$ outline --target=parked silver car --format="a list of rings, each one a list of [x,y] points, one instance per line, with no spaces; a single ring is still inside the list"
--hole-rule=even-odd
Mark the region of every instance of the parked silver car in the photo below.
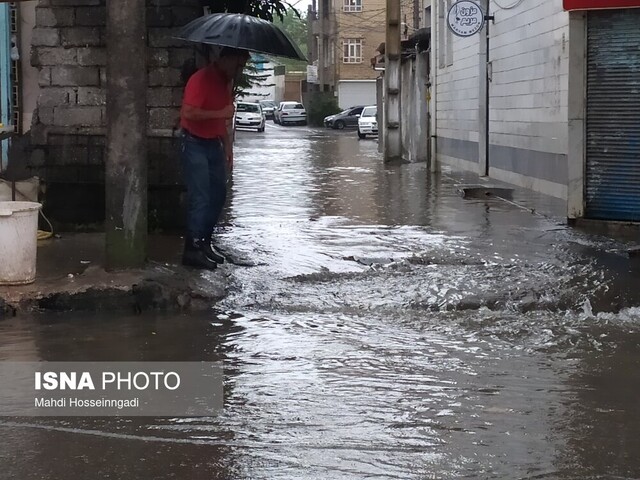
[[[294,123],[306,125],[307,121],[306,111],[303,105],[297,102],[286,101],[288,102],[281,102],[274,113],[274,122],[278,124],[283,125]]]

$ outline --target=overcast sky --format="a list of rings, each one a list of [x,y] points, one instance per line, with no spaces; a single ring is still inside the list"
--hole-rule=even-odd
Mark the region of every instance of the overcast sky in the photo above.
[[[288,4],[289,3],[294,6],[294,7],[300,11],[306,12],[308,8],[309,4],[310,6],[312,2],[312,0],[289,0]]]

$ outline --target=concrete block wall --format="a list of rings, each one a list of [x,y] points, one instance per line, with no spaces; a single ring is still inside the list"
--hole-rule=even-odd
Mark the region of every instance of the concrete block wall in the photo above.
[[[105,127],[106,47],[106,21],[105,0],[40,0],[36,8],[36,23],[32,38],[31,64],[39,70],[39,80],[40,92],[37,107],[38,113],[34,126],[36,130],[52,130],[56,133],[90,129],[94,133]],[[203,13],[198,1],[186,2],[182,0],[148,0],[147,20],[148,30],[148,72],[140,72],[148,75],[149,87],[149,130],[161,135],[174,126],[182,94],[181,68],[187,60],[194,57],[194,47],[171,38],[178,28]],[[38,138],[46,145],[46,132]]]
[[[46,182],[45,210],[58,226],[77,224],[88,226],[100,225],[104,219],[104,168],[106,121],[106,0],[40,0],[34,10],[36,23],[32,37],[30,62],[38,71],[39,90],[31,128],[32,150],[28,167]],[[150,226],[160,228],[179,228],[182,224],[182,187],[179,166],[178,139],[173,136],[183,92],[181,73],[184,63],[195,58],[195,51],[192,45],[173,39],[173,34],[182,26],[203,13],[199,0],[147,0],[148,71],[139,73],[148,77],[149,191]],[[68,204],[81,204],[81,208],[68,209]]]

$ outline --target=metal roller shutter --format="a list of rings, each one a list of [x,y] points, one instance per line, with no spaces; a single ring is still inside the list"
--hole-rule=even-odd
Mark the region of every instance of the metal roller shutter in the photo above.
[[[595,219],[628,221],[640,221],[640,9],[588,12],[587,102],[586,217]]]
[[[340,81],[338,85],[338,100],[340,108],[345,109],[354,106],[360,106],[376,105],[376,80],[363,80],[361,81]]]

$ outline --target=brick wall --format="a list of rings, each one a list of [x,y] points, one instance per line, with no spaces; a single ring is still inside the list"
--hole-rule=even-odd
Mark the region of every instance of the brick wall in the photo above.
[[[386,0],[363,0],[362,5],[362,11],[354,12],[344,12],[345,0],[335,0],[334,6],[336,14],[338,36],[336,40],[336,61],[339,80],[354,80],[367,79],[372,80],[378,77],[379,73],[373,70],[369,60],[376,55],[376,51],[381,43],[385,42],[386,18]],[[362,63],[343,63],[343,41],[348,38],[358,38],[362,40],[362,52],[363,58]],[[413,0],[401,0],[401,21],[405,20],[410,27],[413,21]],[[409,35],[413,32],[407,26],[407,34]]]
[[[62,224],[100,224],[104,218],[104,139],[106,128],[106,0],[40,0],[36,8],[36,25],[33,31],[31,64],[39,70],[39,96],[31,130],[32,153],[29,167],[47,183],[45,208],[52,218]],[[171,38],[180,27],[203,14],[198,0],[147,0],[148,71],[140,74],[148,75],[149,181],[149,200],[151,224],[160,227],[180,227],[182,217],[179,213],[182,188],[180,179],[177,139],[172,136],[182,96],[181,71],[186,61],[194,59],[195,53],[193,46]],[[172,205],[174,210],[167,212],[165,203]],[[69,209],[69,201],[76,203],[77,208]],[[163,211],[163,215],[153,213]]]

